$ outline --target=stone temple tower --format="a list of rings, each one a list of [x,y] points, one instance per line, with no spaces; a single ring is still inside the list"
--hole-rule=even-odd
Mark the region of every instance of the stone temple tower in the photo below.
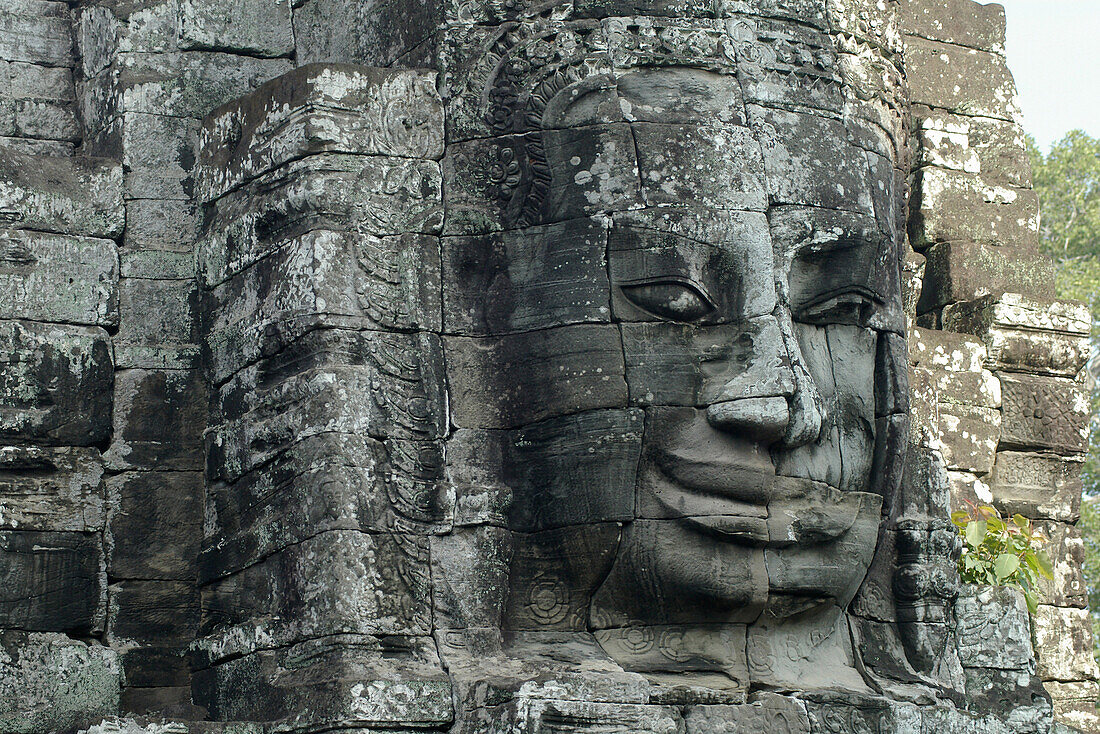
[[[1038,252],[1038,211],[1003,49],[1004,10],[964,0],[12,0],[0,10],[0,651],[0,733],[282,734],[450,732],[454,734],[1012,733],[1100,732],[1078,519],[1088,416],[1084,377],[1090,314],[1079,304],[1054,300],[1052,266]],[[960,585],[951,511],[968,499],[1031,518],[1051,540],[1057,570],[1032,617],[1014,590]]]

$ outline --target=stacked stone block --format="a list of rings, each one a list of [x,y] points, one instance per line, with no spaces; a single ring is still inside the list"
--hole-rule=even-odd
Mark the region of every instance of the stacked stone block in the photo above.
[[[1003,60],[1004,9],[961,0],[911,0],[903,5],[906,68],[911,97],[912,185],[909,222],[911,246],[924,257],[921,292],[916,307],[918,325],[911,331],[910,358],[917,374],[932,362],[935,373],[914,378],[914,403],[919,402],[923,384],[937,397],[925,425],[949,465],[954,509],[964,508],[967,500],[1027,516],[1052,540],[1049,550],[1055,561],[1055,581],[1041,587],[1041,607],[1032,624],[1040,674],[1053,698],[1056,719],[1090,732],[1100,729],[1094,705],[1098,692],[1081,566],[1084,551],[1076,529],[1081,489],[1079,473],[1087,443],[1088,404],[1083,370],[1088,354],[1089,313],[1079,304],[1053,300],[1052,264],[1038,252],[1038,209],[1018,118],[1014,85]]]
[[[110,581],[106,638],[121,654],[126,677],[121,709],[134,712],[190,711],[190,677],[185,651],[198,632],[200,613],[197,560],[202,524],[202,433],[206,424],[206,384],[199,371],[193,248],[200,220],[192,176],[201,118],[212,108],[291,68],[289,60],[270,58],[233,38],[240,26],[266,20],[245,13],[212,17],[212,4],[165,0],[145,3],[84,2],[75,11],[74,32],[79,60],[77,81],[86,151],[122,162],[125,227],[120,249],[112,431],[107,452],[107,574]]]
[[[51,0],[8,0],[0,9],[0,145],[7,149],[34,155],[71,156],[81,139],[82,132],[76,114],[74,82],[74,49],[72,29],[72,12],[68,3]]]
[[[118,326],[118,239],[122,231],[121,167],[103,159],[33,156],[0,147],[0,346],[0,644],[0,732],[36,732],[51,727],[85,725],[118,707],[119,663],[116,653],[100,644],[108,613],[105,563],[106,491],[104,449],[111,435],[113,367],[112,334]]]
[[[454,499],[442,481],[442,441],[447,428],[440,339],[439,233],[441,214],[442,113],[432,73],[313,65],[278,78],[245,98],[214,111],[203,126],[197,182],[207,216],[198,247],[205,360],[213,402],[207,444],[206,527],[199,561],[203,606],[195,676],[196,699],[214,719],[287,720],[312,731],[338,725],[437,729],[453,719],[450,686],[431,637],[429,537],[450,527]],[[292,679],[276,673],[298,657],[309,660]]]

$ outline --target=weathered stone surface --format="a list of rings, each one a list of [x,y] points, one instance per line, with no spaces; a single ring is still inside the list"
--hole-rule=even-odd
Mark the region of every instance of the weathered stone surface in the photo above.
[[[1043,256],[1035,251],[1038,241],[1038,198],[1033,191],[989,184],[974,174],[929,167],[916,171],[912,185],[911,215],[909,221],[909,232],[913,248],[922,251],[937,243],[974,242],[984,245],[1014,246],[1019,254],[1036,252],[1030,258],[1040,263]]]
[[[0,440],[46,444],[88,446],[102,444],[109,436],[111,421],[111,393],[113,369],[109,338],[102,328],[54,325],[23,321],[0,321],[0,342],[6,345],[3,358],[6,363],[0,374]]]
[[[119,282],[119,300],[120,326],[114,341],[116,365],[118,369],[162,369],[185,370],[198,366],[198,349],[196,345],[196,323],[197,289],[193,279],[170,279],[124,278]]]
[[[625,407],[627,395],[621,343],[618,328],[602,325],[576,325],[509,336],[479,338],[445,337],[452,420],[458,427],[507,428],[584,409]]]
[[[117,115],[123,113],[140,113],[198,120],[213,109],[250,92],[261,84],[292,69],[292,63],[286,59],[261,59],[233,54],[195,51],[183,52],[148,53],[148,49],[131,51],[119,51],[115,66],[87,83],[81,115],[90,131],[100,131]],[[170,25],[176,26],[174,17]]]
[[[447,409],[440,341],[434,334],[358,331],[331,329],[314,331],[284,351],[244,369],[218,389],[219,421],[207,434],[207,462],[210,478],[221,476],[233,480],[305,438],[327,432],[343,432],[383,439],[433,440],[446,434]]]
[[[117,652],[97,644],[87,644],[60,634],[44,633],[29,633],[6,630],[0,634],[0,728],[13,734],[36,734],[42,731],[64,731],[92,725],[106,716],[117,713],[121,681],[121,671]]]
[[[29,446],[0,446],[0,529],[15,530],[94,532],[103,530],[105,519],[105,489],[103,481],[103,462],[98,450],[81,448],[52,448]]]
[[[1074,378],[1088,359],[1089,318],[1081,304],[1068,301],[1042,301],[1012,292],[949,305],[943,312],[944,327],[976,335],[986,342],[990,364],[1002,369]]]
[[[1067,454],[1083,452],[1087,446],[1088,401],[1080,385],[1062,378],[1038,377],[1001,373],[1003,407],[1002,442],[1006,449],[1048,449]]]
[[[211,288],[254,264],[291,239],[318,230],[354,232],[381,237],[411,233],[437,234],[442,223],[439,164],[429,161],[381,156],[358,156],[334,154],[319,154],[291,162],[220,199],[212,209],[197,245],[198,272],[202,283]]]
[[[159,370],[129,369],[117,372],[115,380],[112,442],[104,456],[109,468],[116,471],[130,469],[197,470],[203,467],[202,432],[207,423],[207,387],[198,370]]]
[[[198,472],[125,472],[110,478],[106,483],[110,506],[108,572],[113,578],[194,581],[197,575],[195,563],[201,532],[202,475]]]
[[[952,308],[956,302],[976,299],[1009,291],[1021,291],[1044,296],[1053,295],[1053,268],[1050,259],[1033,246],[995,245],[972,242],[941,242],[931,246],[923,253],[927,260],[923,290],[916,310],[921,313],[945,307]],[[943,327],[960,330],[958,323]]]
[[[1017,670],[1029,670],[1034,657],[1031,644],[1030,620],[1022,593],[1007,587],[964,585],[955,606],[960,657],[965,667]]]
[[[1024,132],[1020,125],[987,118],[969,118],[969,143],[976,152],[980,163],[980,172],[983,179],[992,185],[1004,185],[1026,189],[1032,186],[1031,169],[1024,143]]]
[[[728,705],[705,705],[692,707],[685,713],[685,731],[691,734],[732,734],[743,731],[785,731],[791,734],[807,734],[811,731],[809,718],[802,702],[776,695],[762,694],[754,702],[738,706]]]
[[[290,445],[284,453],[233,483],[211,482],[207,489],[207,523],[205,545],[199,560],[201,577],[208,579],[228,574],[323,531],[344,529],[378,532],[436,533],[450,530],[455,499],[453,488],[442,479],[442,444],[434,441],[380,441],[344,433],[320,433]]]
[[[209,368],[214,381],[220,383],[266,354],[273,354],[316,329],[328,327],[439,331],[441,326],[439,249],[437,237],[411,235],[380,238],[361,234],[320,231],[294,239],[212,291],[204,305]]]
[[[395,534],[371,534],[350,530],[336,530],[320,534],[278,553],[237,573],[204,586],[202,633],[223,633],[217,656],[248,650],[239,647],[243,634],[235,631],[271,615],[278,617],[264,622],[261,639],[269,646],[286,645],[313,637],[348,633],[389,635],[426,634],[431,628],[430,590],[427,537]]]
[[[32,631],[65,631],[88,633],[102,620],[100,566],[102,559],[101,541],[96,535],[71,532],[0,531],[0,627]]]
[[[984,5],[968,0],[932,0],[927,2],[909,2],[902,4],[899,22],[905,33],[924,38],[992,52],[1003,52],[1005,37],[1005,9],[997,4]]]
[[[430,638],[399,635],[381,636],[345,635],[329,639],[308,641],[283,650],[257,652],[198,671],[194,681],[195,699],[216,719],[227,720],[279,721],[276,726],[284,731],[303,724],[321,731],[336,726],[407,732],[446,728],[455,716],[450,686]],[[297,671],[293,676],[284,675],[288,667]]]
[[[992,469],[999,440],[1003,442],[1008,431],[1008,418],[1002,419],[1001,412],[996,409],[940,402],[938,406],[938,432],[936,439],[948,468],[953,470],[984,474]]]
[[[107,640],[114,646],[127,647],[137,645],[184,645],[195,638],[198,628],[200,611],[198,591],[193,584],[171,581],[128,580],[112,584],[108,590]]]
[[[1062,523],[1048,521],[1036,523],[1036,529],[1048,539],[1046,549],[1053,562],[1054,580],[1039,579],[1037,589],[1040,603],[1061,607],[1074,607],[1085,608],[1087,604],[1087,589],[1082,570],[1086,555],[1086,550],[1080,532],[1073,526]]]
[[[603,222],[593,219],[580,219],[544,226],[464,237],[447,237],[442,240],[444,323],[446,332],[474,336],[497,335],[583,322],[609,322],[611,317],[607,264],[607,229]]]
[[[19,61],[48,67],[55,66],[60,67],[73,65],[73,44],[69,11],[62,3],[44,2],[39,4],[19,3],[7,6],[0,14],[0,35],[4,40],[0,44],[0,58],[11,61]]]
[[[259,56],[279,56],[292,54],[294,47],[290,0],[252,0],[234,9],[233,14],[228,14],[223,6],[211,0],[181,0],[179,10],[179,49],[213,49]]]
[[[4,304],[2,317],[109,327],[118,325],[118,258],[114,243],[108,240],[39,233],[23,230],[10,230],[0,233],[0,299]]]
[[[366,4],[344,0],[306,0],[297,4],[294,13],[294,29],[297,52],[302,63],[327,62],[355,63],[370,66],[389,66],[402,54],[417,47],[435,30],[440,19],[439,5],[453,6],[457,3],[435,3],[418,0],[414,2],[386,0]]]
[[[766,130],[760,142],[764,153],[764,167],[767,173],[768,194],[772,202],[813,206],[875,214],[871,198],[870,173],[866,158],[848,143],[848,135],[841,124],[826,117],[762,108],[749,105],[750,121],[754,128],[762,127]]]
[[[1096,702],[1100,692],[1095,681],[1068,682],[1046,681],[1044,686],[1052,699],[1056,719],[1083,731],[1095,730],[1100,724],[1100,718],[1096,711]]]
[[[991,53],[908,36],[905,43],[904,63],[911,91],[911,101],[963,115],[989,117],[1011,121],[1019,114],[1015,84],[1002,56]]]
[[[1004,512],[1012,514],[1019,513],[1032,519],[1047,519],[1065,522],[1075,522],[1079,516],[1081,497],[1081,462],[1049,454],[1027,453],[1012,451],[999,451],[991,474],[988,481],[995,505]]]
[[[122,202],[122,168],[118,163],[100,158],[50,158],[5,151],[0,156],[0,210],[11,213],[18,226],[29,229],[68,234],[111,238],[118,237],[122,232],[124,221]]]
[[[197,175],[197,195],[208,202],[242,183],[303,155],[321,152],[351,153],[437,159],[442,155],[442,118],[432,74],[423,71],[374,69],[327,64],[306,66],[273,80],[243,99],[213,111],[204,124]]]
[[[1096,680],[1098,676],[1097,665],[1093,657],[1092,636],[1088,610],[1040,605],[1033,621],[1032,630],[1034,648],[1042,652],[1038,657],[1038,675],[1045,681],[1067,681]]]
[[[1012,670],[967,667],[966,672],[967,707],[976,713],[992,711],[1006,712],[1005,722],[1012,733],[1042,734],[1049,731],[1052,709],[1050,697],[1039,678],[1029,670]]]
[[[922,328],[912,328],[909,332],[909,343],[908,354],[911,365],[932,371],[941,370],[954,373],[977,373],[982,370],[987,353],[980,341],[965,334]]]
[[[201,218],[194,202],[166,199],[131,198],[126,205],[126,225],[123,237],[123,247],[132,250],[167,250],[185,252],[190,256],[198,233]],[[195,268],[192,259],[191,272]]]

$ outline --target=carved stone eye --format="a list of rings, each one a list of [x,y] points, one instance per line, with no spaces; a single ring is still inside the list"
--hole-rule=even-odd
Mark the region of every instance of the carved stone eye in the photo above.
[[[843,293],[820,298],[799,310],[796,320],[806,323],[825,324],[842,324],[863,325],[869,317],[874,305],[874,299],[861,292],[851,291]]]
[[[713,311],[714,307],[709,298],[693,285],[673,280],[663,280],[625,286],[620,287],[624,296],[636,306],[656,316],[673,321],[687,322],[699,319]]]

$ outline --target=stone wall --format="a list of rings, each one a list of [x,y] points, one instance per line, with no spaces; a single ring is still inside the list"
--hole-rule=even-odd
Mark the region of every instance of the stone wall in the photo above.
[[[1085,586],[1081,573],[1084,549],[1074,525],[1079,517],[1081,465],[1087,446],[1089,408],[1084,379],[1091,317],[1083,304],[1055,300],[1050,260],[1038,252],[1038,202],[1033,193],[1013,81],[1004,61],[1004,11],[999,5],[981,6],[967,0],[926,0],[903,3],[902,27],[905,33],[905,64],[910,89],[913,160],[909,239],[918,256],[911,272],[922,281],[910,343],[911,385],[915,403],[926,407],[914,416],[922,442],[941,451],[950,475],[953,508],[965,507],[965,500],[992,504],[1005,513],[1019,513],[1033,520],[1051,540],[1050,553],[1055,560],[1055,582],[1044,584],[1033,630],[1041,677],[1054,701],[1056,719],[1092,732],[1100,727],[1094,704],[1098,693]]]
[[[254,408],[231,389],[256,379],[248,350],[263,328],[263,306],[252,323],[217,321],[243,290],[284,278],[318,280],[310,254],[318,248],[338,247],[349,231],[378,239],[377,246],[407,248],[409,272],[426,281],[424,293],[442,265],[417,258],[416,243],[432,238],[439,224],[431,211],[368,212],[375,229],[364,231],[362,208],[343,221],[332,215],[350,202],[301,197],[311,179],[331,194],[354,192],[365,197],[379,161],[394,150],[378,150],[374,140],[336,137],[245,168],[205,158],[205,177],[196,176],[203,117],[279,76],[314,60],[402,66],[427,58],[438,18],[412,2],[243,0],[229,14],[220,0],[17,0],[0,9],[0,331],[5,371],[0,373],[0,731],[36,734],[88,726],[113,713],[234,718],[232,710],[202,712],[192,706],[192,686],[248,687],[241,625],[227,647],[186,652],[201,631],[200,583],[205,584],[207,616],[278,603],[279,591],[252,585],[241,569],[261,557],[297,565],[305,578],[317,573],[297,536],[286,548],[258,544],[287,516],[297,523],[318,522],[285,497],[282,518],[249,516],[226,490],[266,492],[235,459],[232,442],[255,438],[238,419]],[[1056,577],[1034,622],[1039,672],[1063,721],[1090,732],[1100,730],[1091,706],[1098,694],[1080,568],[1081,543],[1075,529],[1087,416],[1082,370],[1087,353],[1088,315],[1080,306],[1054,301],[1051,266],[1037,253],[1037,209],[1003,55],[1003,12],[968,0],[902,0],[903,55],[912,103],[910,241],[912,419],[917,446],[940,453],[950,478],[953,498],[990,498],[1005,511],[1025,513],[1055,539]],[[920,719],[919,706],[763,697],[741,708],[701,708],[692,714],[698,731],[711,731],[703,720],[743,721],[746,727],[787,718],[815,731],[890,719],[898,731]],[[1034,692],[1023,684],[1035,664],[1020,646],[993,651],[981,648],[980,636],[961,640],[961,662],[970,685],[987,698],[1019,700],[1024,711]],[[288,200],[325,226],[302,226],[277,258],[244,272],[270,252],[241,252],[232,264],[207,255],[224,253],[230,242],[265,246],[262,222],[235,216],[234,200],[264,198],[274,211]],[[334,276],[321,288],[268,292],[266,305],[308,304],[331,318],[342,298],[357,300]],[[382,304],[371,333],[406,340],[409,333],[432,330],[432,313],[392,313]],[[414,552],[431,533],[433,508],[416,508],[422,527],[382,541],[379,554]],[[965,597],[958,614],[983,619],[981,607],[1003,610],[1014,640],[1022,619],[1017,600]],[[200,326],[219,335],[214,396],[200,370]],[[338,610],[318,636],[359,631],[377,610]],[[363,671],[359,660],[338,661],[348,685],[394,677],[387,667]],[[338,450],[367,462],[373,451],[393,451],[391,434]],[[418,712],[420,727],[442,727],[451,700],[427,684],[440,709]],[[322,607],[345,585],[362,581],[353,568],[307,601]],[[307,446],[278,472],[317,471]],[[370,80],[345,104],[340,98],[320,102],[340,109],[370,101]],[[415,671],[430,684],[442,678],[437,658]],[[370,629],[429,642],[422,628]],[[436,154],[417,153],[419,172],[429,181]],[[137,725],[106,721],[92,732],[135,731]],[[223,681],[210,672],[214,661],[235,660]],[[143,731],[215,731],[214,723]],[[247,127],[247,109],[228,127],[239,137]],[[253,131],[252,145],[271,143],[270,131]],[[199,555],[202,537],[218,539],[214,551]],[[349,414],[306,415],[302,420],[341,420]],[[944,730],[929,711],[923,731]],[[283,100],[289,107],[318,105],[318,100]],[[493,512],[467,496],[469,512]],[[331,538],[347,532],[336,517]],[[432,348],[430,336],[409,350]],[[638,716],[663,715],[636,706]]]

